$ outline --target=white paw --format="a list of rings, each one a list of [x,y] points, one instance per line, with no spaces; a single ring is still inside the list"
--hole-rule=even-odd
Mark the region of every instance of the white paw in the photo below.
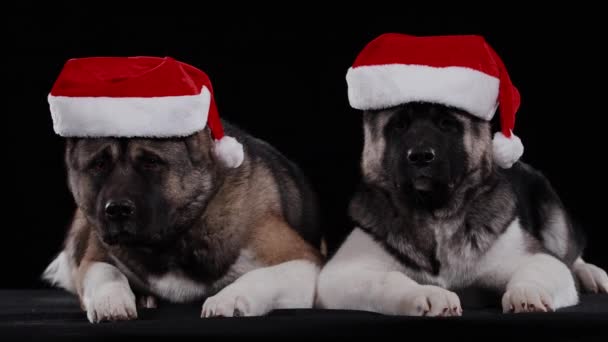
[[[104,321],[128,320],[137,318],[137,314],[135,297],[128,285],[122,282],[111,282],[100,285],[89,297],[85,297],[83,301],[87,313],[87,317],[91,323],[98,323]]]
[[[502,306],[504,314],[512,312],[518,313],[523,312],[546,312],[554,310],[552,298],[546,290],[535,284],[521,284],[519,285],[514,285],[509,287],[502,298]]]
[[[258,316],[267,313],[266,305],[261,302],[244,291],[240,291],[236,288],[227,287],[214,296],[207,298],[203,305],[201,315],[202,318],[215,317],[227,317],[250,316]]]
[[[412,316],[460,316],[462,312],[459,298],[455,293],[436,286],[426,285],[419,285],[408,291],[402,301],[400,308],[400,314]]]
[[[592,293],[608,293],[608,276],[606,272],[602,269],[592,264],[584,262],[574,263],[573,270],[576,276],[580,281],[584,291]]]

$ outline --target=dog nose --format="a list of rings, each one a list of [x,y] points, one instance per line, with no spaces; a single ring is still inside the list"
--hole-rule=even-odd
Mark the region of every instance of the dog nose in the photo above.
[[[109,219],[114,220],[124,220],[128,219],[132,216],[135,211],[135,206],[133,202],[125,199],[126,200],[111,200],[106,203],[105,208],[105,214]]]
[[[434,161],[435,157],[435,151],[431,148],[416,148],[408,150],[407,154],[407,158],[410,163],[417,166],[425,166],[429,164]]]

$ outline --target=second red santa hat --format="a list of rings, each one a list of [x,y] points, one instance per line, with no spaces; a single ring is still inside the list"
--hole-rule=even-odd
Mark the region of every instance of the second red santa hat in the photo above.
[[[462,109],[475,116],[488,121],[492,119],[498,107],[500,110],[501,132],[495,133],[493,141],[493,155],[495,163],[504,168],[510,168],[523,154],[523,145],[518,137],[513,134],[516,113],[520,104],[520,95],[516,87],[512,84],[504,64],[497,54],[481,36],[471,35],[436,36],[421,37],[402,34],[388,33],[380,36],[365,46],[347,72],[348,97],[351,107],[362,110],[370,110],[387,108],[409,102],[431,102]]]

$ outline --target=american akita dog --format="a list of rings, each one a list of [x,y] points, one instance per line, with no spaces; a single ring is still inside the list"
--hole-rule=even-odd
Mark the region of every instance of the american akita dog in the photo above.
[[[349,213],[355,228],[319,274],[317,306],[326,308],[366,310],[389,314],[443,316],[459,316],[462,311],[457,291],[471,287],[481,287],[495,292],[502,298],[503,312],[524,312],[547,311],[576,304],[578,297],[574,272],[587,290],[608,292],[608,278],[605,271],[582,260],[584,240],[581,230],[573,223],[549,182],[540,172],[517,160],[523,151],[521,141],[511,134],[514,112],[519,104],[519,93],[512,85],[502,62],[480,36],[415,37],[388,33],[371,42],[361,53],[347,75],[350,104],[364,112],[364,145],[361,163],[363,178],[351,202]],[[490,120],[499,102],[503,130],[492,139]]]

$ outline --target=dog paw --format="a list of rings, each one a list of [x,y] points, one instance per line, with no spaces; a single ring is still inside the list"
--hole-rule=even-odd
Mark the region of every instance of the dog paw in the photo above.
[[[502,297],[502,307],[504,313],[539,312],[544,312],[553,311],[553,302],[552,298],[547,291],[537,285],[531,284],[522,284],[518,285],[510,286]]]
[[[602,269],[592,264],[584,262],[578,262],[573,265],[573,270],[576,276],[580,281],[581,284],[584,291],[591,293],[608,293],[608,276],[606,272]]]
[[[97,288],[89,298],[84,297],[84,305],[86,309],[88,320],[92,323],[98,323],[104,321],[108,321],[129,320],[137,318],[137,314],[135,297],[128,285],[120,282],[113,282],[101,285]]]
[[[138,307],[149,309],[153,309],[157,308],[157,298],[151,295],[142,295],[138,297]]]
[[[409,291],[402,302],[401,309],[401,314],[412,316],[462,316],[462,311],[460,301],[456,294],[440,287],[428,285],[420,285]]]
[[[214,296],[207,298],[202,307],[201,318],[218,317],[258,316],[267,313],[266,306],[261,303],[261,301],[249,295],[245,291],[241,291],[231,288],[225,288]]]

